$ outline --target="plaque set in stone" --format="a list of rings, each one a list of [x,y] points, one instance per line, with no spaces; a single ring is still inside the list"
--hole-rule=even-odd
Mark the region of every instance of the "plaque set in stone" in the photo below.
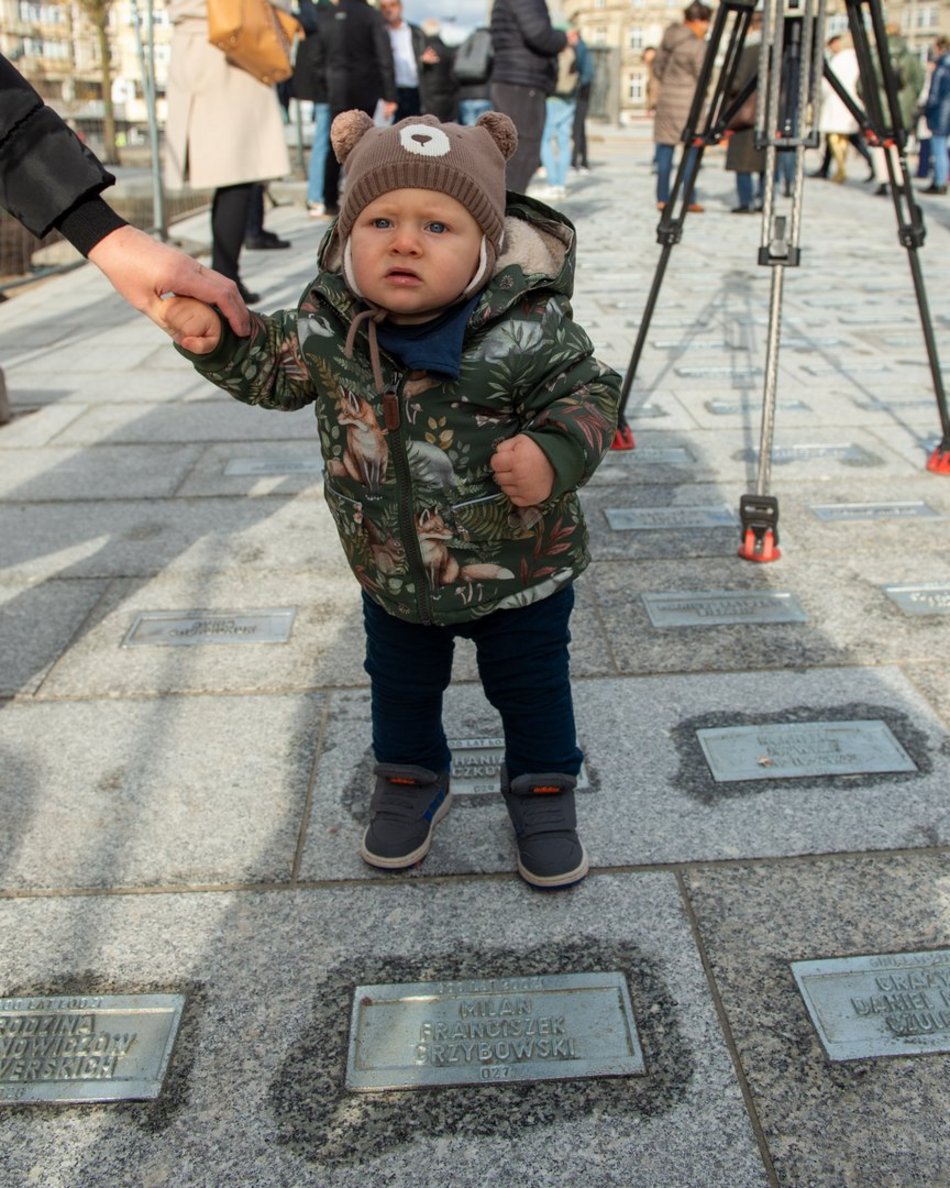
[[[290,639],[296,612],[293,608],[211,612],[203,610],[184,611],[158,611],[144,612],[137,617],[122,643],[122,647],[141,646],[186,646],[238,644],[285,643]]]
[[[793,962],[790,967],[814,1026],[829,1059],[835,1061],[888,1056],[917,1055],[950,1051],[950,950],[940,950],[845,957]]]
[[[626,979],[619,971],[358,986],[354,993],[345,1087],[360,1091],[423,1088],[444,1085],[479,1085],[541,1080],[643,1075],[645,1067]]]
[[[73,1103],[155,1098],[159,1095],[181,1019],[185,997],[173,994],[121,996],[30,997],[0,999],[0,1103]]]
[[[500,792],[500,771],[504,756],[504,738],[449,738],[448,744],[452,757],[451,789],[453,796],[481,796]],[[581,792],[589,790],[589,780],[583,762],[577,777],[576,791]]]

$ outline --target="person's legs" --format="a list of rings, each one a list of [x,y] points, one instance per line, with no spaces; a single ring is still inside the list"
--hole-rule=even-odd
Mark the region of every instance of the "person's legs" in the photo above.
[[[544,170],[547,183],[549,187],[553,187],[557,167],[555,158],[554,137],[555,114],[554,109],[555,100],[549,96],[545,105],[545,121],[539,148],[540,164]]]
[[[239,281],[239,258],[244,239],[254,182],[218,188],[214,193],[211,214],[212,236],[212,269],[233,280]]]
[[[828,139],[835,165],[835,170],[831,180],[839,184],[843,183],[847,178],[846,165],[847,152],[849,142],[846,135],[837,133],[828,133]]]
[[[506,182],[508,190],[524,194],[540,162],[540,148],[545,122],[545,97],[541,89],[494,82],[491,87],[491,99],[494,109],[508,115],[513,121],[518,131],[518,144],[515,154],[507,163]]]
[[[669,199],[674,150],[674,145],[656,143],[656,157],[657,177],[656,194],[658,203],[666,203]]]
[[[491,101],[487,99],[461,99],[459,103],[460,123],[467,126],[473,126],[481,115],[491,110]]]
[[[363,594],[366,655],[364,666],[371,679],[372,735],[376,781],[370,805],[370,819],[360,847],[360,855],[368,864],[384,869],[402,869],[421,861],[430,848],[433,828],[450,807],[449,780],[450,755],[442,726],[442,697],[450,679],[454,641],[450,630],[403,622],[388,614]]]
[[[314,103],[313,108],[314,120],[312,145],[308,172],[307,205],[316,213],[317,207],[322,214],[324,198],[324,185],[327,151],[329,143],[330,108],[328,103]]]
[[[575,102],[575,107],[572,131],[572,166],[581,170],[585,170],[589,168],[586,128],[586,118],[589,105],[589,87],[581,87]]]
[[[753,207],[753,175],[749,172],[736,172],[736,185],[738,201],[738,210],[751,212]]]
[[[565,189],[570,161],[575,105],[573,100],[554,99],[555,111],[552,131],[557,151],[557,160],[554,179],[549,175],[549,181],[559,190]]]
[[[933,160],[933,167],[934,175],[933,186],[938,189],[947,187],[950,170],[948,163],[948,137],[944,135],[933,134],[931,138],[931,153]]]

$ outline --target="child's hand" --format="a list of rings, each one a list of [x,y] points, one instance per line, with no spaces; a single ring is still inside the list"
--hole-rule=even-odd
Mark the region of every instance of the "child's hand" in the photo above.
[[[206,354],[212,352],[219,344],[221,337],[221,319],[212,307],[193,298],[173,296],[162,301],[157,313],[157,319],[176,344],[195,354]]]
[[[496,483],[516,507],[527,507],[542,503],[549,498],[553,489],[555,477],[554,469],[544,452],[531,437],[521,434],[501,442],[490,460]]]

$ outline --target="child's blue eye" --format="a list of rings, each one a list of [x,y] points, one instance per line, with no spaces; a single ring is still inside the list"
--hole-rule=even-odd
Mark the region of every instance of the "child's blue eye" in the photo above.
[[[448,229],[444,223],[437,221],[428,223],[428,229],[438,234],[440,234]]]
[[[373,219],[372,226],[382,229],[386,229],[391,226],[390,220],[384,217],[378,217]]]

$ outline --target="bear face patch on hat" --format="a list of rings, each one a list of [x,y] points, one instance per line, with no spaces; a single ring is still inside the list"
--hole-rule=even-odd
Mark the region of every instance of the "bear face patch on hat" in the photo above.
[[[410,117],[390,127],[377,127],[366,113],[355,109],[335,117],[331,129],[331,143],[337,158],[346,171],[346,184],[336,229],[340,242],[345,244],[360,212],[377,198],[398,188],[429,189],[451,196],[468,210],[495,251],[501,243],[505,211],[505,166],[517,147],[517,134],[513,121],[499,112],[484,113],[473,126],[441,123],[433,116]]]

